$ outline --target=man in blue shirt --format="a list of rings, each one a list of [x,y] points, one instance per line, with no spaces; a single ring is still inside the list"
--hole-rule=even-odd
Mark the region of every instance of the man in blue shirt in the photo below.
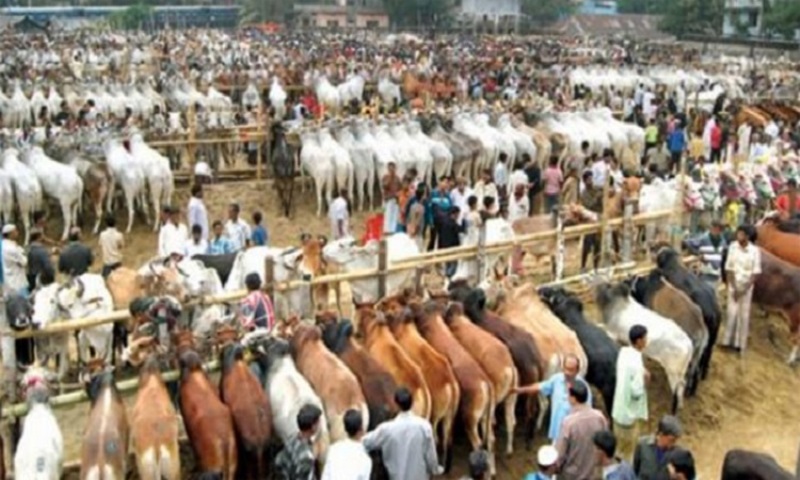
[[[686,135],[684,130],[679,121],[676,121],[676,125],[674,131],[668,136],[668,146],[671,156],[671,166],[670,171],[675,171],[675,169],[679,167],[681,158],[686,147]]]
[[[577,380],[588,384],[579,374],[580,368],[580,360],[573,354],[565,356],[563,363],[563,372],[557,373],[546,380],[532,385],[517,388],[515,393],[530,394],[540,394],[550,397],[551,405],[551,414],[548,432],[548,437],[553,443],[557,439],[564,419],[571,412],[571,406],[569,402],[569,386]],[[589,391],[587,405],[592,405],[591,388]]]
[[[441,177],[438,189],[432,190],[430,201],[430,209],[426,211],[426,225],[432,225],[430,240],[428,246],[428,251],[433,251],[436,247],[438,225],[437,218],[437,212],[445,213],[450,211],[452,205],[452,201],[449,192],[449,179],[446,177]]]
[[[269,235],[267,229],[262,224],[263,218],[261,212],[255,212],[253,215],[253,227],[251,233],[251,241],[254,246],[268,246]]]
[[[232,253],[236,250],[233,243],[230,239],[223,235],[223,224],[219,221],[215,221],[212,228],[213,228],[214,236],[209,243],[209,255],[220,255]]]
[[[524,480],[549,480],[553,479],[558,470],[559,457],[556,448],[550,445],[546,445],[541,447],[540,447],[537,453],[537,459],[538,471],[526,475]]]

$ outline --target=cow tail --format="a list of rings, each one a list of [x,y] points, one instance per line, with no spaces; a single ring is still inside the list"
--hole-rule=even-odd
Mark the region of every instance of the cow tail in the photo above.
[[[496,404],[496,393],[490,382],[487,381],[483,383],[483,387],[488,403],[484,415],[484,444],[489,456],[490,472],[493,476],[496,472],[494,449],[494,433],[492,423],[494,416],[494,412]]]
[[[233,436],[226,436],[223,441],[226,474],[224,478],[227,480],[234,480],[237,468],[237,446]]]

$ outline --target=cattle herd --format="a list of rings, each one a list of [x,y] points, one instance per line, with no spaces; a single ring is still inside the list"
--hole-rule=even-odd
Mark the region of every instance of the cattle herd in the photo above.
[[[451,467],[455,425],[461,423],[471,449],[486,448],[495,461],[495,414],[500,406],[505,454],[512,454],[518,420],[530,447],[547,407],[544,398],[516,395],[515,390],[557,374],[566,355],[580,359],[580,372],[600,394],[596,406],[610,413],[616,381],[616,358],[632,324],[646,325],[649,339],[645,354],[665,371],[676,412],[686,397],[702,392],[723,317],[715,290],[682,264],[679,251],[658,249],[654,271],[620,281],[600,275],[590,281],[600,318],[587,318],[580,296],[563,288],[495,282],[485,271],[479,279],[475,261],[462,261],[448,291],[420,294],[407,290],[413,270],[387,274],[385,298],[373,278],[349,282],[356,303],[352,320],[318,308],[328,292],[298,288],[277,292],[273,298],[280,323],[273,331],[240,332],[231,306],[203,304],[202,298],[242,290],[247,273],[257,273],[265,280],[265,262],[272,258],[274,282],[309,281],[333,264],[345,272],[378,268],[377,241],[360,247],[353,238],[302,237],[299,248],[254,247],[235,254],[189,258],[173,263],[157,258],[136,269],[120,267],[106,278],[90,273],[37,289],[30,300],[9,297],[10,324],[16,329],[43,328],[62,320],[108,314],[141,296],[153,297],[169,319],[129,341],[110,324],[88,327],[77,334],[80,379],[92,404],[81,446],[81,478],[124,478],[132,451],[139,479],[178,479],[188,470],[178,448],[181,421],[192,449],[196,472],[261,479],[270,471],[276,444],[285,444],[298,433],[296,416],[303,404],[317,405],[325,414],[313,447],[320,463],[331,443],[345,438],[343,413],[357,408],[371,430],[397,413],[392,397],[397,386],[407,386],[414,398],[414,412],[432,422],[441,463]],[[564,169],[572,158],[611,152],[625,171],[639,173],[646,152],[644,127],[617,118],[636,88],[670,91],[682,108],[708,113],[730,112],[744,152],[750,149],[750,129],[775,120],[797,122],[800,111],[791,106],[749,106],[751,58],[714,57],[679,70],[660,64],[608,65],[619,46],[592,40],[593,59],[578,61],[566,53],[576,44],[539,39],[423,40],[408,34],[363,39],[292,34],[270,37],[199,30],[193,32],[65,34],[55,43],[35,36],[0,63],[3,139],[0,157],[0,214],[4,223],[19,222],[29,236],[33,214],[54,200],[63,216],[64,238],[90,205],[96,234],[102,217],[123,200],[129,233],[138,208],[155,230],[161,206],[171,204],[182,154],[148,146],[154,138],[214,135],[268,119],[284,128],[272,129],[271,145],[282,139],[292,145],[292,158],[314,182],[318,216],[343,188],[361,209],[371,210],[379,201],[377,184],[392,162],[400,175],[413,167],[428,184],[446,175],[474,180],[502,158],[509,158],[510,186],[528,181],[520,169],[533,161],[542,167],[554,156]],[[785,180],[796,175],[800,157],[776,148],[758,162],[729,161],[706,166],[701,180],[684,173],[643,184],[625,179],[621,196],[609,191],[609,217],[621,216],[628,199],[643,213],[671,210],[678,205],[695,214],[717,215],[733,199],[751,205],[751,218],[758,218]],[[69,333],[35,338],[36,363],[25,370],[21,384],[28,410],[14,447],[14,478],[60,478],[66,461],[61,427],[48,401],[70,374]],[[788,361],[795,362],[800,344],[800,259],[794,225],[768,218],[757,229],[764,273],[756,280],[754,301],[787,317],[795,344]],[[723,478],[794,479],[771,459],[735,449],[726,457]],[[123,351],[140,357],[137,397],[129,407],[118,390],[112,366],[122,359]],[[498,218],[486,222],[486,241],[512,240],[515,235],[551,228],[549,222],[536,217],[516,225]],[[414,239],[400,233],[386,238],[389,265],[420,253]],[[475,92],[475,73],[504,71],[513,78],[499,92]],[[769,80],[793,84],[796,75],[783,61],[761,61]],[[201,148],[197,161],[219,171],[232,161],[228,151],[218,156]],[[658,47],[627,45],[626,57],[657,56]],[[219,359],[220,379],[213,382],[203,362],[210,355]],[[645,229],[649,244],[670,225],[655,220]],[[315,99],[304,105],[316,119],[297,117],[297,107],[306,93]],[[161,373],[179,366],[178,388]],[[501,264],[499,255],[488,254],[491,268]],[[572,99],[576,85],[591,94]],[[514,53],[496,58],[499,48]],[[57,359],[57,374],[48,368]]]

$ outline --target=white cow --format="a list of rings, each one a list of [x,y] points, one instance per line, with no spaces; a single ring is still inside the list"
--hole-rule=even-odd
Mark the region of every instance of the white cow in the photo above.
[[[331,154],[335,170],[336,188],[339,190],[345,189],[349,194],[349,198],[353,198],[353,189],[354,181],[353,164],[348,151],[339,144],[333,137],[327,127],[319,130],[319,139],[322,150]]]
[[[412,141],[429,149],[432,156],[433,165],[431,173],[436,180],[451,173],[454,158],[452,153],[448,147],[442,142],[431,138],[423,132],[420,124],[416,121],[412,121],[407,126],[408,133]],[[425,178],[425,181],[430,182],[431,178]]]
[[[332,201],[335,176],[334,160],[332,152],[326,151],[322,148],[317,134],[310,130],[301,130],[300,135],[302,147],[300,154],[300,160],[302,168],[312,177],[315,186],[318,206],[317,215],[322,216],[323,200],[323,193],[325,196],[329,207]]]
[[[290,346],[285,340],[271,338],[266,331],[258,330],[245,335],[241,343],[254,351],[262,378],[266,378],[264,387],[269,396],[274,428],[284,445],[297,436],[299,429],[297,425],[297,415],[303,406],[309,404],[314,405],[324,412],[322,401],[305,378],[298,371],[292,359]],[[330,441],[327,420],[324,413],[319,423],[320,427],[313,443],[317,459],[324,461]]]
[[[359,210],[364,210],[365,198],[368,199],[368,207],[371,211],[374,205],[373,198],[375,171],[375,163],[373,159],[374,155],[371,148],[362,142],[358,142],[349,128],[341,128],[336,133],[336,139],[341,146],[347,150],[352,161],[355,187],[355,191],[359,200]]]
[[[112,211],[116,183],[121,186],[124,196],[128,213],[128,221],[126,232],[130,234],[134,218],[135,204],[137,200],[141,201],[145,186],[145,177],[137,161],[117,139],[108,139],[104,145],[104,152],[111,174],[111,184],[109,191],[107,211]]]
[[[50,394],[49,384],[56,379],[41,367],[35,365],[30,367],[23,377],[21,383],[29,408],[22,427],[22,434],[16,447],[14,458],[14,470],[15,478],[43,480],[61,480],[62,466],[64,458],[64,447],[63,436],[49,402]]]
[[[61,241],[67,240],[70,228],[75,225],[80,209],[84,186],[83,181],[75,168],[70,165],[65,165],[46,156],[41,147],[33,145],[23,155],[23,160],[35,173],[45,193],[50,197],[58,201],[61,208],[64,224],[64,228]]]
[[[25,230],[25,243],[27,243],[30,232],[31,221],[33,213],[41,208],[43,204],[42,188],[36,175],[31,169],[19,160],[19,153],[16,149],[10,148],[3,151],[2,162],[3,170],[11,177],[11,181],[14,189],[14,194],[19,211]]]
[[[174,178],[169,164],[169,160],[158,152],[147,145],[144,140],[141,134],[137,133],[131,136],[130,144],[131,152],[143,169],[144,176],[147,181],[155,220],[160,213],[162,205],[170,205],[174,188]],[[156,219],[153,226],[153,231],[157,231],[160,223]]]
[[[674,321],[660,315],[636,302],[630,295],[629,287],[622,283],[615,285],[603,283],[596,287],[596,300],[602,312],[602,320],[611,336],[620,343],[628,343],[630,329],[635,325],[643,325],[647,330],[647,345],[643,353],[660,364],[666,373],[671,390],[678,408],[682,405],[687,371],[691,362],[694,349],[691,339]]]
[[[375,270],[378,266],[378,254],[379,242],[374,240],[361,247],[357,246],[355,240],[351,236],[328,243],[323,249],[323,256],[326,261],[337,265],[347,271]],[[405,233],[398,233],[387,238],[387,260],[388,266],[399,260],[414,256],[419,254],[419,250],[415,241]],[[376,301],[380,300],[377,280],[373,279],[350,281],[354,299],[359,302]],[[396,294],[413,277],[414,269],[389,274],[386,279],[386,295]]]
[[[284,119],[286,115],[286,105],[287,95],[280,83],[277,77],[273,77],[272,83],[269,92],[268,96],[271,105],[275,112],[274,119],[280,121]]]
[[[15,203],[14,198],[14,190],[13,179],[10,174],[0,167],[0,220],[4,224],[13,222],[14,212],[14,207]]]
[[[506,256],[500,253],[486,254],[484,271],[478,279],[477,260],[459,260],[457,266],[456,271],[450,280],[466,280],[472,285],[476,285],[483,284],[496,268],[502,267],[501,262]],[[486,236],[485,241],[487,245],[503,241],[514,240],[514,232],[510,223],[506,220],[501,218],[487,220],[485,224]],[[480,233],[478,229],[470,229],[468,235],[465,236],[463,245],[468,246],[474,246],[479,244],[479,235]]]

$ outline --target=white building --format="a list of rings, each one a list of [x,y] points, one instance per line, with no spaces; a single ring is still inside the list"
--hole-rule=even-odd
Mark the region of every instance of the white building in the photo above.
[[[759,36],[762,31],[764,11],[764,3],[770,0],[726,0],[722,31],[724,36],[730,36],[746,34],[750,36]]]
[[[520,0],[455,0],[454,11],[456,18],[463,23],[471,23],[476,24],[480,23],[497,25],[503,23],[507,23],[516,22],[521,14],[521,9]]]

